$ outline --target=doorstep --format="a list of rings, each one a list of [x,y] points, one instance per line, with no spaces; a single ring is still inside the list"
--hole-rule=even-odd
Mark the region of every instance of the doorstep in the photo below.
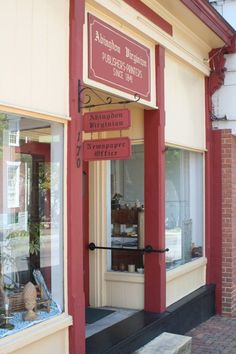
[[[86,354],[130,354],[164,332],[168,332],[178,334],[184,334],[188,331],[209,318],[215,314],[215,286],[212,284],[204,286],[190,294],[174,304],[168,307],[166,311],[160,314],[140,311],[128,318],[101,331],[87,338],[86,343]]]

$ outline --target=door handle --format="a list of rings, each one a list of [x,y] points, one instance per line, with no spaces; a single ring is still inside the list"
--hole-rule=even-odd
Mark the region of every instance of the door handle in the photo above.
[[[91,251],[95,251],[93,250],[97,249],[112,250],[127,251],[145,253],[164,253],[169,251],[169,248],[161,249],[155,249],[150,245],[145,246],[145,248],[139,249],[130,248],[124,247],[112,247],[98,246],[94,244],[96,243],[90,242],[92,243],[89,243],[88,247]]]

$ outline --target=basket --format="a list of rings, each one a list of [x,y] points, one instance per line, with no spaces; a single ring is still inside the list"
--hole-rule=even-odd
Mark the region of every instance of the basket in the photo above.
[[[19,288],[21,289],[9,290],[8,289],[7,294],[9,301],[9,307],[11,312],[23,311],[25,309],[24,302],[23,294],[24,288]],[[4,297],[1,293],[0,296],[0,307],[4,308]]]

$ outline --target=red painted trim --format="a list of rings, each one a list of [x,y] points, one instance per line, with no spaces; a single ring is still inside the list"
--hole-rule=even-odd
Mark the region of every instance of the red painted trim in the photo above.
[[[235,35],[235,31],[213,7],[205,0],[181,0],[181,2],[193,12],[202,22],[214,32],[230,47],[233,39]]]
[[[205,91],[206,113],[206,144],[207,150],[205,162],[205,240],[205,251],[208,263],[207,264],[207,271],[206,276],[207,284],[213,283],[216,284],[216,312],[221,314],[222,304],[221,292],[222,290],[222,248],[221,250],[222,242],[222,187],[221,174],[222,170],[221,161],[221,138],[220,131],[212,131],[211,114],[212,108],[210,90],[210,78],[205,78]]]
[[[164,151],[165,147],[164,132],[165,122],[164,99],[164,77],[165,55],[165,49],[160,46],[156,46],[156,89],[158,110],[145,110],[144,127],[145,157],[145,245],[149,244],[158,249],[165,247],[165,160]],[[165,254],[152,253],[145,256],[145,310],[153,312],[163,312],[166,308],[166,277]]]
[[[159,27],[164,31],[172,36],[173,34],[173,32],[172,25],[165,20],[141,1],[139,0],[124,0],[125,2],[136,10],[144,16],[149,20]]]
[[[213,49],[209,54],[209,60],[211,71],[211,73],[209,79],[209,93],[210,97],[223,85],[225,76],[225,67],[224,67],[226,59],[225,59],[224,55],[226,52],[226,48],[216,48],[218,49]]]
[[[206,145],[207,151],[205,154],[205,253],[206,257],[210,260],[211,252],[211,215],[210,211],[211,205],[211,192],[210,194],[211,188],[211,169],[210,165],[211,151],[210,152],[211,142],[211,98],[209,88],[210,84],[209,83],[209,78],[205,78],[205,109],[206,115],[205,119],[206,139]],[[209,266],[210,262],[207,267],[207,272],[206,277],[207,283],[210,283],[211,275],[211,267]]]
[[[236,52],[236,34],[234,34],[234,35],[231,42],[231,46],[227,47],[227,51],[226,52],[227,54],[234,53]]]
[[[221,131],[212,131],[212,149],[211,168],[213,177],[211,183],[212,190],[211,193],[211,219],[212,223],[211,242],[211,256],[209,265],[211,269],[211,277],[210,282],[216,283],[216,312],[221,314],[222,308],[222,175],[221,152]]]
[[[85,354],[85,309],[84,290],[83,267],[83,233],[82,194],[82,158],[81,153],[78,160],[79,147],[82,143],[81,140],[82,122],[82,117],[78,112],[77,100],[78,94],[78,80],[82,78],[83,69],[82,65],[83,51],[83,40],[84,8],[84,0],[70,0],[70,73],[69,94],[70,112],[71,120],[68,125],[68,144],[67,167],[67,190],[68,196],[67,200],[68,236],[68,302],[69,312],[73,317],[73,326],[70,327],[69,334],[69,338],[70,354]]]
[[[84,162],[83,169],[83,224],[84,246],[84,280],[85,302],[85,306],[89,306],[89,253],[88,249],[89,239],[89,164],[88,162]]]

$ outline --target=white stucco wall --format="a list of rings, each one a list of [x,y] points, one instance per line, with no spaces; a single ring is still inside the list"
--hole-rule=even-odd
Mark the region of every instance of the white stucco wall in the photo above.
[[[235,28],[236,22],[236,1],[234,0],[209,0],[210,4],[220,13],[231,26]]]
[[[38,1],[34,0],[0,0],[0,41],[1,45],[0,66],[0,104],[4,105],[13,106],[34,111],[63,116],[68,116],[68,85],[69,77],[68,73],[69,37],[69,0],[42,0]]]
[[[234,54],[225,55],[226,61],[225,67],[228,69],[225,73],[225,78],[224,85],[214,94],[213,98],[214,110],[214,114],[218,117],[223,117],[225,114],[227,117],[227,119],[232,120],[236,119],[236,108],[235,101],[236,79],[236,55]]]

